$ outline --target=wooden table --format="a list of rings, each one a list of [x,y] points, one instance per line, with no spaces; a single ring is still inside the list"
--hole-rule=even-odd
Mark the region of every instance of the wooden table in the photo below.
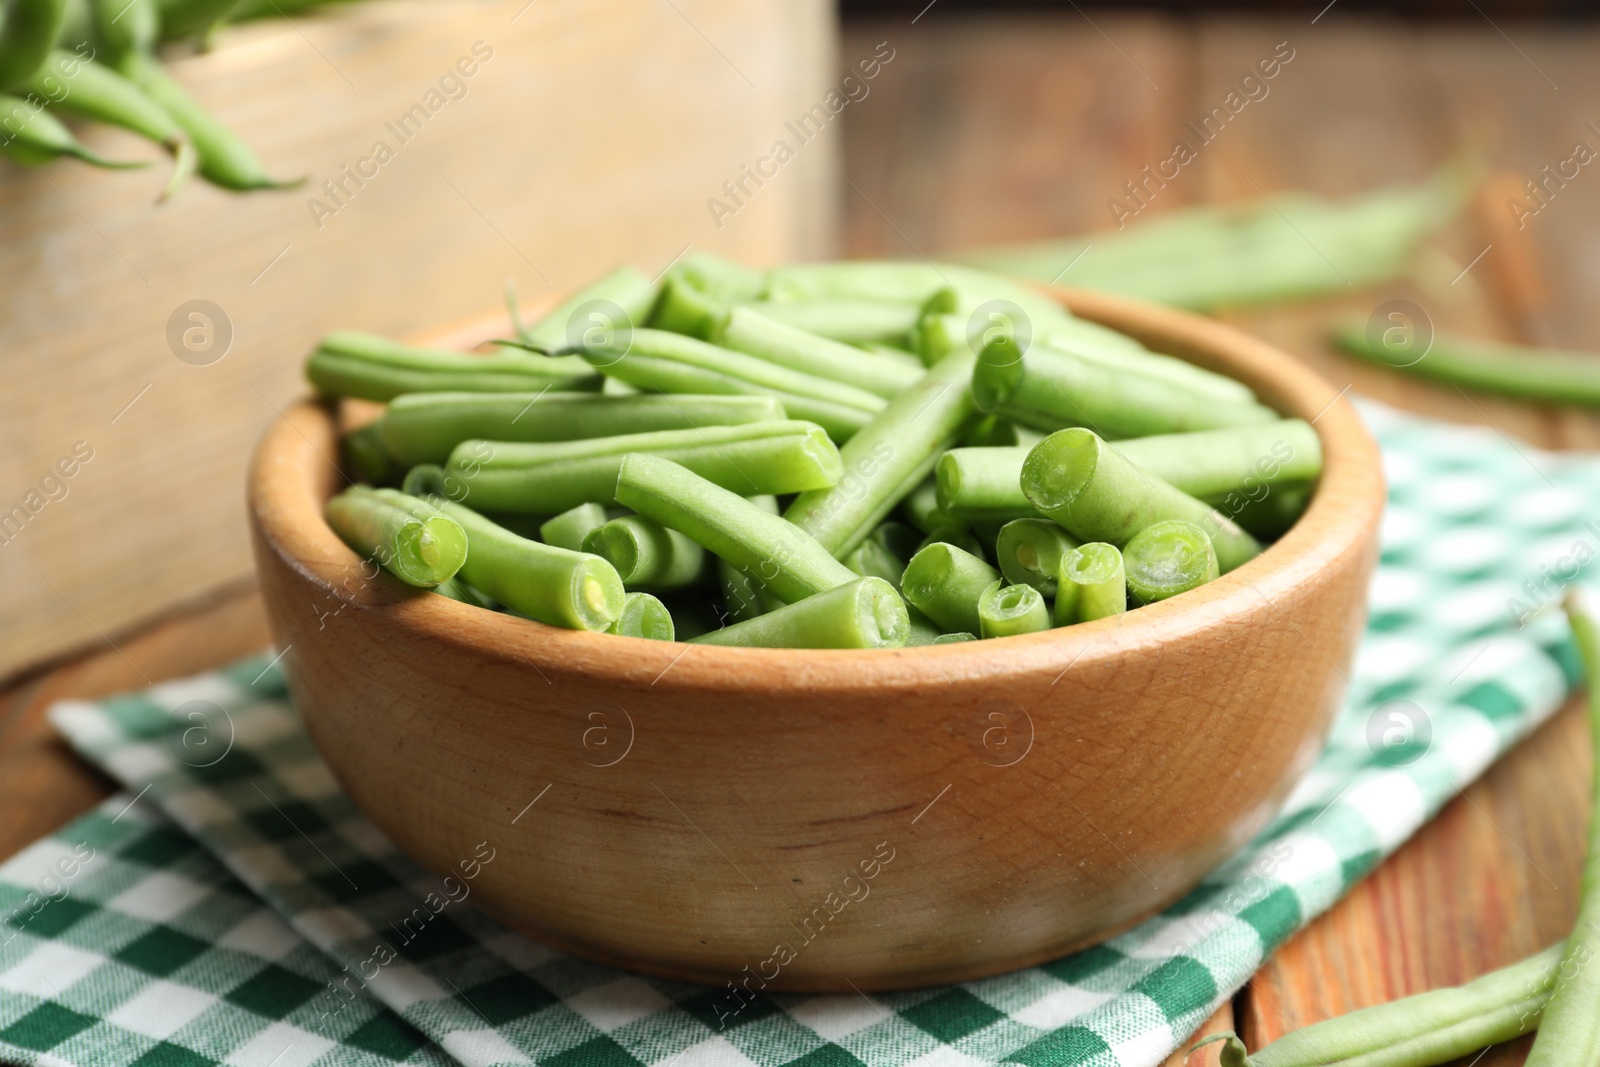
[[[1504,203],[1526,178],[1569,155],[1575,139],[1600,147],[1600,135],[1584,126],[1600,73],[1587,63],[1600,39],[1588,30],[1509,27],[1514,46],[1494,26],[1466,23],[1435,32],[1328,11],[1321,19],[1174,21],[1145,15],[976,20],[931,10],[922,19],[848,24],[839,57],[848,65],[887,40],[897,58],[845,120],[845,246],[851,254],[916,256],[978,243],[1073,233],[1109,225],[1106,201],[1145,165],[1165,157],[1184,122],[1208,111],[1259,58],[1287,40],[1295,53],[1264,99],[1251,104],[1149,207],[1151,213],[1198,201],[1247,199],[1296,186],[1339,195],[1421,176],[1462,143],[1478,143],[1501,172],[1472,215],[1449,233],[1419,283],[1318,304],[1231,317],[1305,359],[1336,383],[1407,408],[1461,421],[1484,422],[1544,447],[1600,447],[1600,420],[1575,412],[1508,403],[1419,384],[1348,362],[1325,349],[1321,330],[1336,313],[1367,314],[1389,295],[1405,295],[1427,307],[1440,327],[1506,338],[1596,347],[1586,293],[1600,269],[1584,244],[1600,217],[1600,175],[1580,174],[1520,233]],[[1574,915],[1589,772],[1584,722],[1572,705],[1472,786],[1335,908],[1286,945],[1208,1029],[1238,1024],[1253,1046],[1316,1019],[1473,976],[1521,957],[1565,935]],[[99,695],[206,668],[264,645],[267,635],[258,598],[246,590],[0,693],[0,856],[9,854],[94,803],[112,786],[73,758],[45,727],[41,711],[54,698]],[[1526,1042],[1488,1052],[1483,1067],[1522,1060]]]

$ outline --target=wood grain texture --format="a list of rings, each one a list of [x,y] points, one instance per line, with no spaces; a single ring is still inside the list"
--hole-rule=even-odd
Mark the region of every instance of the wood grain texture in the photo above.
[[[7,387],[0,395],[0,517],[25,509],[0,539],[0,578],[10,610],[0,620],[0,678],[70,648],[86,646],[250,573],[240,494],[246,455],[265,424],[304,390],[299,361],[320,333],[345,326],[399,337],[495,301],[509,277],[526,297],[571,287],[625,260],[653,274],[691,245],[763,263],[829,253],[835,223],[837,131],[825,128],[730,219],[714,220],[705,202],[785,134],[784,123],[811,108],[838,79],[831,5],[821,0],[535,3],[524,0],[376,0],[289,22],[275,18],[225,32],[217,51],[175,60],[173,73],[256,149],[274,174],[311,179],[301,191],[234,195],[194,182],[168,204],[153,206],[161,171],[106,174],[69,161],[41,170],[0,163],[0,348],[7,356]],[[235,333],[226,357],[206,367],[182,363],[168,347],[168,316],[195,298],[219,305]],[[464,56],[479,64],[464,86],[403,143],[391,128]],[[41,478],[80,440],[94,456],[52,501],[39,492]],[[116,131],[86,127],[87,142],[111,156],[153,158],[157,153]],[[395,155],[358,186],[340,168],[359,166],[381,140]],[[339,210],[314,221],[312,197]],[[344,182],[344,195],[332,199],[323,182]]]

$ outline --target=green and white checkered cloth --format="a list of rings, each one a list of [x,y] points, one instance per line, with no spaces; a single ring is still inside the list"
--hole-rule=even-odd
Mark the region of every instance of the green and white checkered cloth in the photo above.
[[[139,797],[122,796],[0,867],[0,1056],[47,1065],[296,1067],[393,1062],[568,1067],[739,1065],[959,1067],[1002,1063],[1150,1067],[1174,1049],[1294,931],[1326,908],[1511,745],[1555,710],[1578,679],[1575,654],[1559,616],[1519,617],[1550,602],[1600,548],[1600,528],[1585,521],[1600,502],[1600,467],[1593,458],[1541,454],[1487,430],[1445,426],[1368,404],[1363,410],[1384,444],[1391,494],[1368,634],[1360,650],[1347,704],[1322,758],[1266,833],[1167,912],[1102,945],[1040,967],[950,987],[867,996],[763,995],[730,1020],[718,1020],[720,991],[630,975],[551,951],[477,914],[459,894],[406,859],[349,803],[309,744],[268,657],[112,700],[57,704],[51,719],[79,750]]]

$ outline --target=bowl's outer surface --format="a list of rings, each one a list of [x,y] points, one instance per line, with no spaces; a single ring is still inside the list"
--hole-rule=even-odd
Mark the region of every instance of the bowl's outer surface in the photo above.
[[[879,990],[970,979],[1051,959],[1104,938],[1175,900],[1264,826],[1321,746],[1361,633],[1384,493],[1377,449],[1347,399],[1285,355],[1216,322],[1101,295],[1060,291],[1073,311],[1247,382],[1280,411],[1317,421],[1326,472],[1306,516],[1260,558],[1200,589],[1115,619],[1011,639],[873,653],[724,649],[565,631],[477,609],[371,574],[320,519],[321,503],[340,485],[333,420],[323,407],[303,403],[267,432],[255,458],[248,489],[260,578],[296,703],[318,748],[355,802],[403,849],[434,872],[453,872],[485,842],[495,855],[472,883],[473,899],[496,916],[562,949],[640,971],[712,984],[822,991]]]

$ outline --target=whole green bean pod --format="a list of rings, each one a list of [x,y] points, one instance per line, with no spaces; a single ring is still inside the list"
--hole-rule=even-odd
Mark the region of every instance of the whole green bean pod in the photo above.
[[[758,617],[719,629],[692,639],[694,643],[729,646],[830,649],[900,648],[906,644],[910,626],[905,604],[889,583],[876,577],[863,577],[805,598]]]
[[[468,552],[459,574],[464,581],[515,612],[541,622],[570,629],[597,631],[607,629],[621,612],[625,593],[620,577],[609,563],[595,555],[567,550],[518,536],[472,509],[435,495],[427,501],[455,520],[467,534]]]
[[[1050,628],[1050,613],[1042,594],[1031,585],[1007,585],[998,579],[988,587],[980,598],[978,608],[982,638],[992,638],[1037,632]]]
[[[770,396],[620,395],[544,391],[493,393],[472,392],[409,393],[395,397],[377,424],[389,451],[403,464],[444,463],[453,449],[466,440],[479,439],[509,442],[549,442],[781,420],[787,417],[781,402]]]
[[[1381,339],[1370,339],[1364,326],[1350,325],[1337,330],[1333,338],[1340,349],[1366,361],[1400,372],[1485,392],[1522,399],[1585,406],[1600,406],[1600,361],[1592,353],[1524,347],[1444,334],[1434,335],[1429,346],[1419,355],[1413,334],[1405,333],[1406,344],[1388,348]]]
[[[890,303],[868,300],[840,298],[794,302],[770,301],[748,301],[743,303],[769,318],[790,325],[816,335],[851,343],[880,343],[899,345],[907,341],[921,313],[916,302]]]
[[[381,401],[416,392],[536,393],[544,389],[598,391],[602,379],[577,357],[549,358],[502,347],[486,355],[406,345],[357,331],[334,331],[324,336],[305,363],[306,378],[323,394]]]
[[[895,359],[862,358],[861,349],[813,334],[767,317],[748,307],[737,307],[731,311],[712,333],[712,340],[725,347],[810,375],[855,386],[890,400],[922,378],[922,370]]]
[[[1066,554],[1061,560],[1053,610],[1054,625],[1061,626],[1124,614],[1127,610],[1127,589],[1123,556],[1115,546],[1102,542],[1089,542]]]
[[[683,534],[717,556],[760,580],[773,594],[790,603],[856,580],[857,576],[800,528],[702,477],[676,462],[653,455],[637,453],[624,456],[614,493],[619,503]]]
[[[709,577],[711,561],[703,548],[681,533],[640,515],[627,515],[609,521],[593,530],[584,538],[582,550],[603,557],[616,568],[627,589],[676,589],[701,585]]]
[[[0,92],[25,87],[44,65],[52,47],[60,34],[66,15],[66,0],[5,0],[0,9]]]
[[[1167,375],[1146,373],[1134,365],[1119,368],[1099,359],[1089,359],[1042,344],[1033,344],[1024,351],[1013,338],[999,337],[986,345],[974,373],[972,389],[979,410],[1002,414],[1020,423],[1048,431],[1067,426],[1086,426],[1111,439],[1227,427],[1274,421],[1279,417],[1271,409],[1251,399],[1226,399]]]
[[[604,525],[608,520],[605,508],[598,503],[586,502],[556,515],[542,523],[539,528],[539,540],[545,543],[574,551],[582,551],[584,540],[592,531]]]
[[[1183,520],[1168,520],[1152,524],[1139,531],[1121,550],[1127,588],[1143,604],[1153,603],[1190,590],[1215,579],[1219,573],[1217,558],[1211,540],[1199,526]]]
[[[118,66],[131,56],[150,54],[158,43],[160,32],[160,14],[155,0],[89,0],[89,9],[96,40],[103,49],[107,62]]]
[[[630,592],[625,595],[621,612],[608,629],[608,633],[654,640],[675,641],[675,627],[673,617],[663,602],[651,594],[639,592]]]
[[[582,357],[598,370],[644,390],[667,393],[748,394],[779,397],[791,417],[815,421],[838,439],[848,438],[886,405],[883,398],[853,386],[823,379],[716,346],[695,338],[656,329],[634,329],[624,350],[620,337],[615,347],[584,350]]]
[[[553,514],[586,502],[610,502],[623,457],[630,453],[650,453],[674,460],[720,486],[750,494],[789,493],[834,484],[840,477],[839,452],[824,432],[814,424],[787,420],[695,429],[662,431],[561,442],[530,443],[464,442],[453,451],[446,468],[470,484],[467,499],[476,507],[497,511]]]
[[[1600,633],[1580,593],[1572,589],[1565,598],[1565,608],[1587,680],[1587,706],[1593,764],[1588,852],[1582,875],[1578,913],[1573,930],[1564,947],[1563,969],[1544,1009],[1539,1032],[1526,1062],[1533,1067],[1591,1067],[1600,1060],[1600,967],[1594,956],[1600,945]]]
[[[1542,1027],[1539,1019],[1555,985],[1567,980],[1562,945],[1555,945],[1534,956],[1456,987],[1433,990],[1349,1013],[1295,1030],[1252,1054],[1233,1032],[1218,1034],[1193,1046],[1224,1042],[1220,1060],[1226,1067],[1435,1067]]]
[[[901,590],[907,602],[930,618],[947,632],[981,633],[982,627],[978,603],[984,592],[1002,576],[980,558],[951,544],[938,542],[921,549],[909,562],[902,577]]]
[[[240,0],[160,0],[159,6],[160,22],[160,35],[163,40],[175,40],[204,33],[225,20],[238,4]]]
[[[0,93],[0,148],[11,158],[27,164],[43,164],[64,156],[71,157],[94,166],[111,169],[126,169],[146,166],[146,162],[119,162],[108,160],[92,151],[76,139],[65,125],[34,101]]]
[[[561,349],[610,345],[618,331],[628,331],[644,322],[656,297],[655,287],[649,278],[632,266],[624,266],[579,290],[530,326],[518,329],[519,338],[532,347],[552,353]]]
[[[1116,449],[1085,428],[1059,430],[1031,451],[1022,468],[1021,485],[1030,502],[1082,541],[1105,541],[1121,547],[1146,526],[1169,519],[1181,519],[1202,527],[1213,545],[1223,574],[1260,554],[1261,544],[1216,510],[1130,462]]]
[[[998,533],[996,540],[996,560],[1004,577],[1009,583],[1031,585],[1047,596],[1054,594],[1063,561],[1080,543],[1050,519],[1029,517],[1007,522]]]
[[[971,353],[956,353],[946,358],[893,400],[841,448],[842,477],[834,487],[802,494],[792,502],[785,515],[840,557],[852,551],[926,475],[941,451],[954,441],[973,412],[968,385],[975,360]]]
[[[328,500],[323,512],[330,526],[348,545],[406,583],[418,587],[433,587],[456,574],[463,565],[469,550],[468,536],[457,521],[428,505],[393,490],[378,490],[356,485]]]

